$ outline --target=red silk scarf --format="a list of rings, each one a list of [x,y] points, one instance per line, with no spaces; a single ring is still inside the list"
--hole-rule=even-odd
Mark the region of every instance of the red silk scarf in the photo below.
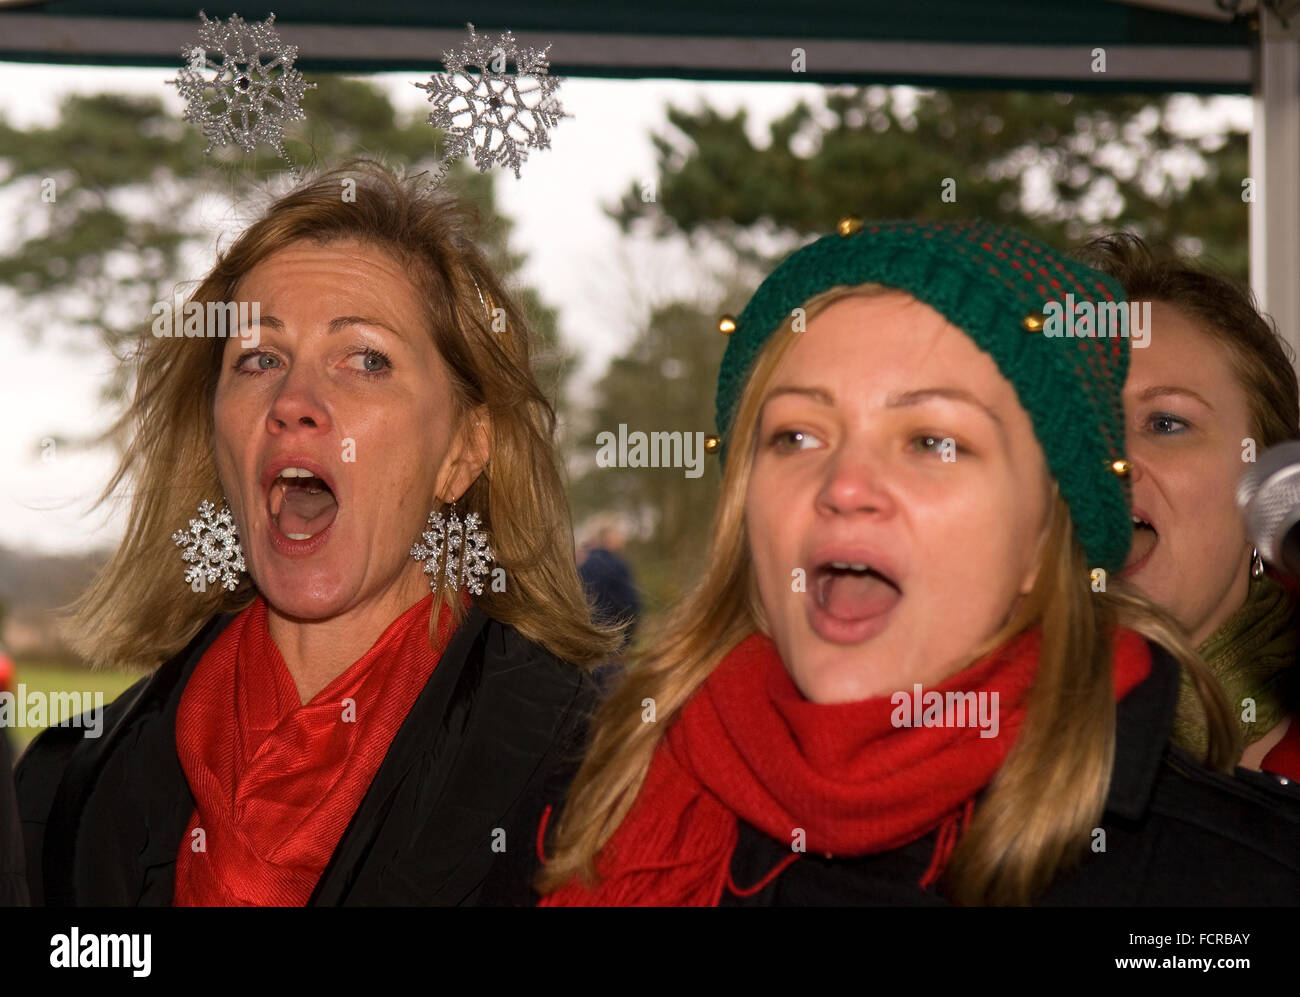
[[[1010,751],[1021,726],[1038,664],[1041,633],[1034,627],[930,691],[998,695],[999,735],[985,738],[977,726],[895,726],[895,720],[916,719],[909,689],[905,706],[888,696],[843,704],[819,705],[805,699],[789,676],[770,638],[753,634],[730,651],[684,709],[657,749],[637,800],[596,861],[601,880],[592,890],[573,880],[542,900],[542,905],[717,905],[727,887],[740,896],[756,892],[801,854],[793,848],[801,831],[806,851],[858,857],[898,848],[940,827],[934,860],[921,885],[936,879],[970,815],[973,797],[990,781]],[[792,854],[756,884],[735,885],[729,873],[741,818],[792,849]],[[1118,700],[1150,673],[1150,654],[1141,636],[1123,629],[1116,634],[1114,678]],[[546,817],[538,836],[540,852]]]
[[[306,903],[403,722],[451,639],[451,608],[444,605],[433,649],[428,634],[431,594],[401,614],[366,653],[304,705],[267,626],[267,605],[261,596],[229,624],[203,656],[182,694],[176,725],[177,752],[197,806],[179,848],[174,897],[176,906],[298,906]]]

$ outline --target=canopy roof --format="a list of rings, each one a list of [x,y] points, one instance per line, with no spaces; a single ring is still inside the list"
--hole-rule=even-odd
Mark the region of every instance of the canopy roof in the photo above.
[[[433,4],[375,0],[364,2],[287,0],[271,5],[204,6],[208,16],[262,20],[273,11],[284,42],[300,47],[299,69],[360,72],[436,68],[443,51],[461,46],[468,21],[482,33],[512,30],[523,45],[551,46],[552,73],[571,76],[662,77],[791,81],[794,48],[805,51],[806,71],[795,78],[821,82],[876,82],[1079,90],[1125,89],[1250,92],[1253,42],[1245,22],[1214,21],[1104,0],[1046,3],[1038,0],[834,0],[807,4],[782,0],[658,0],[654,3],[614,4],[606,0],[577,0],[554,6],[511,0],[450,0]],[[174,66],[195,38],[199,12],[194,0],[0,0],[0,59],[58,63]],[[1093,71],[1095,48],[1105,48],[1106,72]]]

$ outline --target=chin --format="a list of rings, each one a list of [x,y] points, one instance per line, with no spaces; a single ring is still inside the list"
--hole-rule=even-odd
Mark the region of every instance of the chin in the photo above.
[[[819,647],[806,647],[797,659],[803,663],[799,668],[788,668],[792,678],[806,699],[821,704],[833,704],[859,701],[883,694],[871,679],[879,677],[876,665],[869,661],[864,661],[861,655],[848,652],[842,647],[823,646]]]
[[[330,618],[343,610],[347,600],[341,582],[338,578],[312,577],[299,575],[292,578],[279,578],[274,575],[258,588],[268,604],[281,615],[302,620],[318,620]]]
[[[1175,604],[1177,593],[1169,590],[1161,581],[1165,577],[1159,570],[1151,571],[1148,566],[1144,566],[1130,575],[1125,575],[1121,580],[1125,582],[1139,594],[1162,608],[1169,609]]]

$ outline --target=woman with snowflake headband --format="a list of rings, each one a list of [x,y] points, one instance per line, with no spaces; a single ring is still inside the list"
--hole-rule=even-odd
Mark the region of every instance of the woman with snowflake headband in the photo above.
[[[501,856],[482,901],[545,905],[1293,904],[1300,896],[1300,791],[1257,773],[1231,772],[1238,751],[1229,705],[1175,622],[1115,579],[1132,540],[1122,395],[1129,340],[1044,336],[1047,303],[1123,301],[1118,283],[1011,230],[982,222],[866,224],[851,218],[777,267],[740,315],[718,323],[730,338],[718,380],[716,449],[726,460],[706,571],[595,716],[586,756],[565,796],[565,771],[520,812],[535,847]],[[1177,744],[1172,725],[1182,673],[1190,674],[1205,712],[1208,748],[1194,755]]]
[[[256,303],[260,324],[227,338],[143,337],[134,402],[121,423],[135,433],[105,496],[127,479],[135,483],[128,535],[76,608],[73,624],[80,653],[93,662],[155,669],[105,710],[102,739],[84,739],[70,727],[49,729],[31,745],[17,774],[34,901],[54,904],[145,905],[461,904],[474,902],[513,805],[580,735],[592,692],[583,667],[609,654],[617,635],[591,623],[574,563],[570,522],[553,445],[554,411],[532,377],[527,320],[467,235],[469,208],[372,163],[356,162],[303,183],[277,201],[225,251],[190,299],[201,304]]]

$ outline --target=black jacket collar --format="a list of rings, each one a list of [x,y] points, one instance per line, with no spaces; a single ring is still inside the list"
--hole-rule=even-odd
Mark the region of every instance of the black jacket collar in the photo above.
[[[236,615],[223,613],[209,620],[187,647],[157,669],[147,681],[131,688],[106,709],[107,726],[100,738],[82,743],[70,758],[51,807],[42,860],[47,905],[75,905],[77,843],[86,806],[107,759],[129,739],[136,739],[131,756],[149,769],[151,780],[162,792],[154,798],[189,801],[186,817],[175,837],[149,833],[139,859],[143,869],[175,862],[176,853],[162,854],[168,837],[174,845],[182,833],[195,804],[176,756],[174,730],[180,695],[202,656]],[[166,822],[166,814],[148,813],[143,816],[148,829],[162,828]]]
[[[84,740],[70,758],[51,807],[41,864],[46,904],[68,906],[77,904],[77,862],[84,857],[104,868],[116,868],[135,881],[118,883],[120,890],[144,904],[171,904],[177,849],[196,805],[175,750],[175,723],[182,693],[203,655],[236,615],[224,614],[211,619],[187,647],[161,666],[149,679],[127,691],[106,709],[106,729],[99,739]],[[482,667],[482,655],[470,653],[483,639],[490,618],[472,605],[407,718],[399,730],[380,769],[321,878],[310,903],[336,903],[348,884],[336,881],[367,848],[367,831],[382,821],[382,809],[392,787],[400,782],[429,740],[428,724],[444,717],[453,698],[472,703]],[[101,842],[93,850],[80,843],[82,824],[92,792],[103,787],[101,775],[110,757],[129,767],[122,784],[148,787],[148,792],[137,798],[130,826],[112,843]],[[104,853],[114,846],[122,850],[114,862]]]
[[[398,730],[380,767],[322,874],[307,904],[333,906],[343,902],[352,886],[351,871],[360,867],[377,828],[381,826],[395,791],[418,761],[430,753],[436,753],[447,736],[452,702],[471,703],[482,678],[487,618],[475,605],[469,612],[452,637],[434,673],[450,681],[429,681],[411,708],[407,719]],[[438,777],[444,780],[449,776],[450,766],[436,769]],[[430,727],[438,724],[432,737]]]
[[[1114,765],[1106,806],[1106,812],[1131,820],[1140,819],[1148,809],[1171,732],[1181,684],[1181,667],[1169,653],[1157,645],[1148,642],[1152,660],[1150,675],[1135,687],[1117,704]]]

